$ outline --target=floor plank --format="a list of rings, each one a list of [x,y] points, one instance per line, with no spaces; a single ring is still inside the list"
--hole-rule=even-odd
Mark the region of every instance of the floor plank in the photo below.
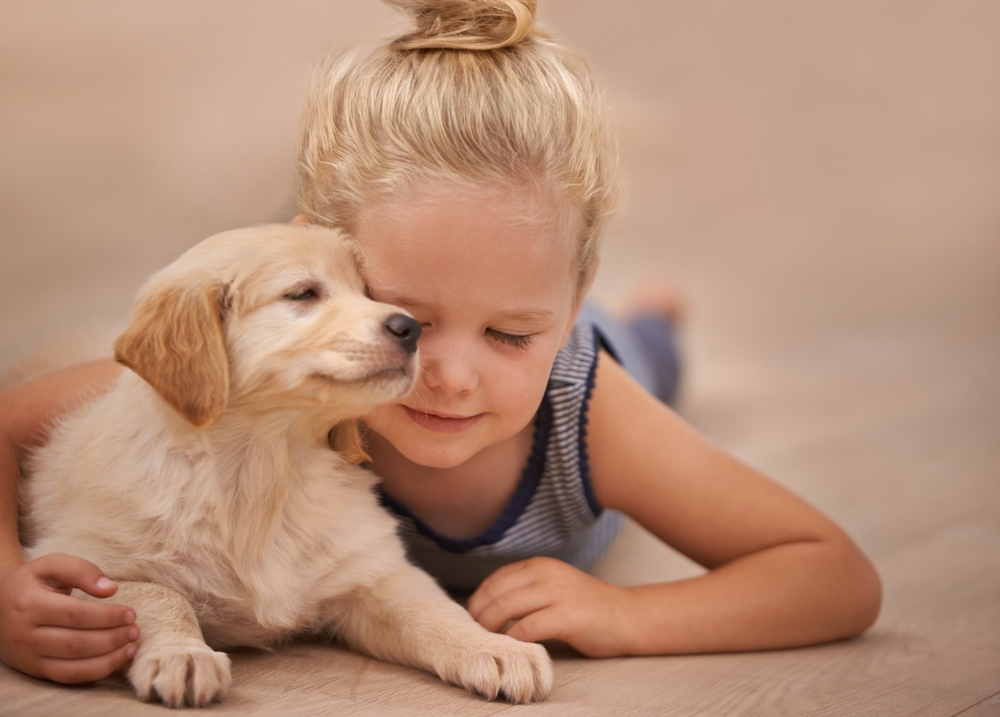
[[[954,717],[996,717],[1000,712],[1000,692],[988,698],[977,703],[959,713]]]

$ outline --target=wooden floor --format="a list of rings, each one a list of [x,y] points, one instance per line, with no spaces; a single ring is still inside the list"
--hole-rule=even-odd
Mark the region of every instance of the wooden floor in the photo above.
[[[521,707],[480,701],[427,675],[312,643],[271,652],[235,654],[232,695],[213,714],[462,715],[1000,715],[1000,42],[1000,4],[874,0],[687,3],[640,0],[541,0],[543,16],[554,33],[578,46],[606,80],[619,125],[630,199],[604,256],[598,295],[612,303],[643,277],[672,281],[691,298],[683,414],[714,440],[800,493],[844,525],[876,563],[886,586],[883,614],[869,634],[851,642],[769,653],[592,660],[557,653],[554,694],[543,704]],[[142,278],[199,239],[221,229],[287,216],[294,131],[309,68],[327,46],[373,41],[391,20],[379,2],[294,0],[284,3],[94,1],[83,4],[5,3],[0,6],[0,347],[94,316],[121,317]],[[162,706],[138,704],[120,679],[78,689],[44,683],[0,667],[0,715],[162,715]],[[632,525],[595,571],[622,584],[676,578],[698,569]]]

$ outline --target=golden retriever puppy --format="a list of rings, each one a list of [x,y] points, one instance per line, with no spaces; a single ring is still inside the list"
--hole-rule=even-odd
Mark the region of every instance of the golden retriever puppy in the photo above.
[[[225,696],[231,682],[229,658],[217,650],[235,646],[269,646],[307,632],[332,637],[377,658],[425,669],[481,695],[523,702],[545,698],[552,684],[552,668],[544,648],[485,631],[427,575],[407,562],[392,518],[378,504],[372,489],[376,477],[356,465],[363,459],[355,419],[378,404],[407,392],[416,377],[418,324],[399,309],[366,299],[355,244],[329,229],[272,225],[223,233],[203,241],[153,277],[139,294],[131,323],[115,344],[116,359],[129,368],[110,393],[82,406],[56,426],[47,445],[31,458],[23,494],[28,559],[58,551],[86,557],[120,584],[114,600],[134,607],[143,633],[127,676],[141,700],[157,697],[169,706],[203,706]]]

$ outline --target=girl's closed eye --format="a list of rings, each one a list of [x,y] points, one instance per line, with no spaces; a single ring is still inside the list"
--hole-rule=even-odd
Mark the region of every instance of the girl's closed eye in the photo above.
[[[531,345],[533,338],[533,334],[519,335],[499,331],[491,328],[487,328],[485,333],[499,343],[522,349],[526,348]]]

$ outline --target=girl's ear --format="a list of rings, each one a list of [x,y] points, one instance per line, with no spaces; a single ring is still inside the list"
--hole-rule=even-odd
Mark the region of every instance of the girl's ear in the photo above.
[[[356,465],[372,460],[365,450],[360,428],[360,422],[356,419],[351,419],[338,424],[331,429],[329,436],[329,442],[333,450],[342,454],[345,460],[352,465]]]
[[[141,295],[134,310],[130,325],[115,343],[115,360],[131,369],[152,386],[161,397],[192,425],[199,428],[209,426],[217,421],[226,407],[229,387],[229,367],[224,341],[222,321],[227,292],[226,287],[214,284],[193,285],[174,283]]]

